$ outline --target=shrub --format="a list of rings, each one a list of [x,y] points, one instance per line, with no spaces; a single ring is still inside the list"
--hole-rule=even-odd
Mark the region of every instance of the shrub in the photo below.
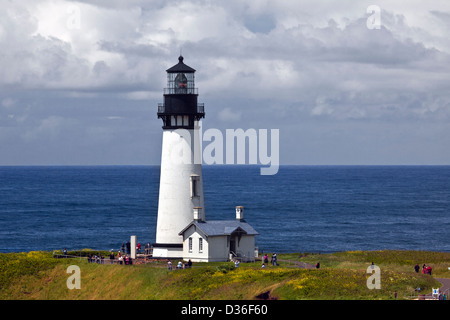
[[[33,275],[37,274],[41,271],[47,270],[52,268],[58,264],[57,260],[53,258],[50,252],[33,251],[26,253],[25,252],[19,253],[6,253],[0,254],[0,289],[4,288],[17,279],[24,275]]]

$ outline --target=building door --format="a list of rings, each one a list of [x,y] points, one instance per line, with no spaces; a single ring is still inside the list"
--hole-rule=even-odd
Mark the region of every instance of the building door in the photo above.
[[[236,253],[236,244],[235,237],[231,237],[230,240],[230,252],[234,253],[235,255]]]

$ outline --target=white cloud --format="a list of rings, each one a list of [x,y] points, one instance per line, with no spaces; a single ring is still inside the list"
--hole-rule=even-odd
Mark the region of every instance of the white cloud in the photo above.
[[[16,100],[11,98],[4,98],[1,103],[2,106],[8,109],[12,108],[16,103]]]
[[[57,116],[51,116],[47,118],[40,121],[39,125],[28,130],[22,133],[21,135],[24,141],[28,143],[34,141],[38,141],[44,139],[48,141],[53,141],[58,138],[64,126],[66,121],[64,118]]]
[[[233,111],[231,108],[227,107],[220,111],[218,116],[221,121],[230,122],[232,122],[240,120],[241,118],[242,113],[238,111]]]
[[[137,119],[149,119],[160,129],[155,113],[156,103],[162,101],[162,89],[166,85],[165,70],[175,63],[181,48],[186,62],[197,70],[196,79],[201,98],[210,102],[206,105],[209,125],[218,125],[222,122],[234,122],[240,127],[257,123],[259,127],[280,127],[294,134],[298,128],[289,124],[304,121],[330,121],[354,125],[354,121],[422,121],[440,123],[450,119],[450,94],[447,89],[450,78],[449,2],[443,1],[377,1],[381,11],[381,30],[369,30],[366,25],[370,1],[314,1],[310,0],[213,2],[205,0],[187,1],[78,1],[48,0],[15,2],[0,0],[3,9],[0,13],[0,86],[0,126],[17,126],[23,129],[20,135],[31,141],[36,138],[69,139],[85,139],[90,134],[99,136],[95,143],[114,144],[111,133],[118,130],[118,123],[135,128]],[[121,120],[97,123],[113,115]],[[13,141],[11,130],[2,137]],[[143,144],[149,143],[147,137],[139,137]],[[132,129],[120,133],[129,135]]]

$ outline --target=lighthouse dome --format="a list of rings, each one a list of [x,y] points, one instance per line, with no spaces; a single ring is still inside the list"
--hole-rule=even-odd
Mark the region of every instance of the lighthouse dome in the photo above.
[[[179,60],[178,64],[177,64],[170,68],[166,70],[169,73],[194,73],[196,70],[192,68],[185,64],[184,64],[183,60],[184,60],[183,56],[180,55],[178,59]]]

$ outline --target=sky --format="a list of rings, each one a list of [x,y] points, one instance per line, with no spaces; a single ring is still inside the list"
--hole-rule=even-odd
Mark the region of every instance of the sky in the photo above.
[[[130,0],[65,1],[61,0],[0,1],[0,165],[159,165],[161,155],[162,121],[157,118],[157,104],[163,102],[163,90],[167,83],[165,70],[176,64],[181,52],[185,63],[195,69],[200,102],[205,104],[206,116],[202,124],[204,129],[279,129],[279,164],[318,165],[450,165],[450,2],[446,0],[315,1],[309,0],[150,1]]]

